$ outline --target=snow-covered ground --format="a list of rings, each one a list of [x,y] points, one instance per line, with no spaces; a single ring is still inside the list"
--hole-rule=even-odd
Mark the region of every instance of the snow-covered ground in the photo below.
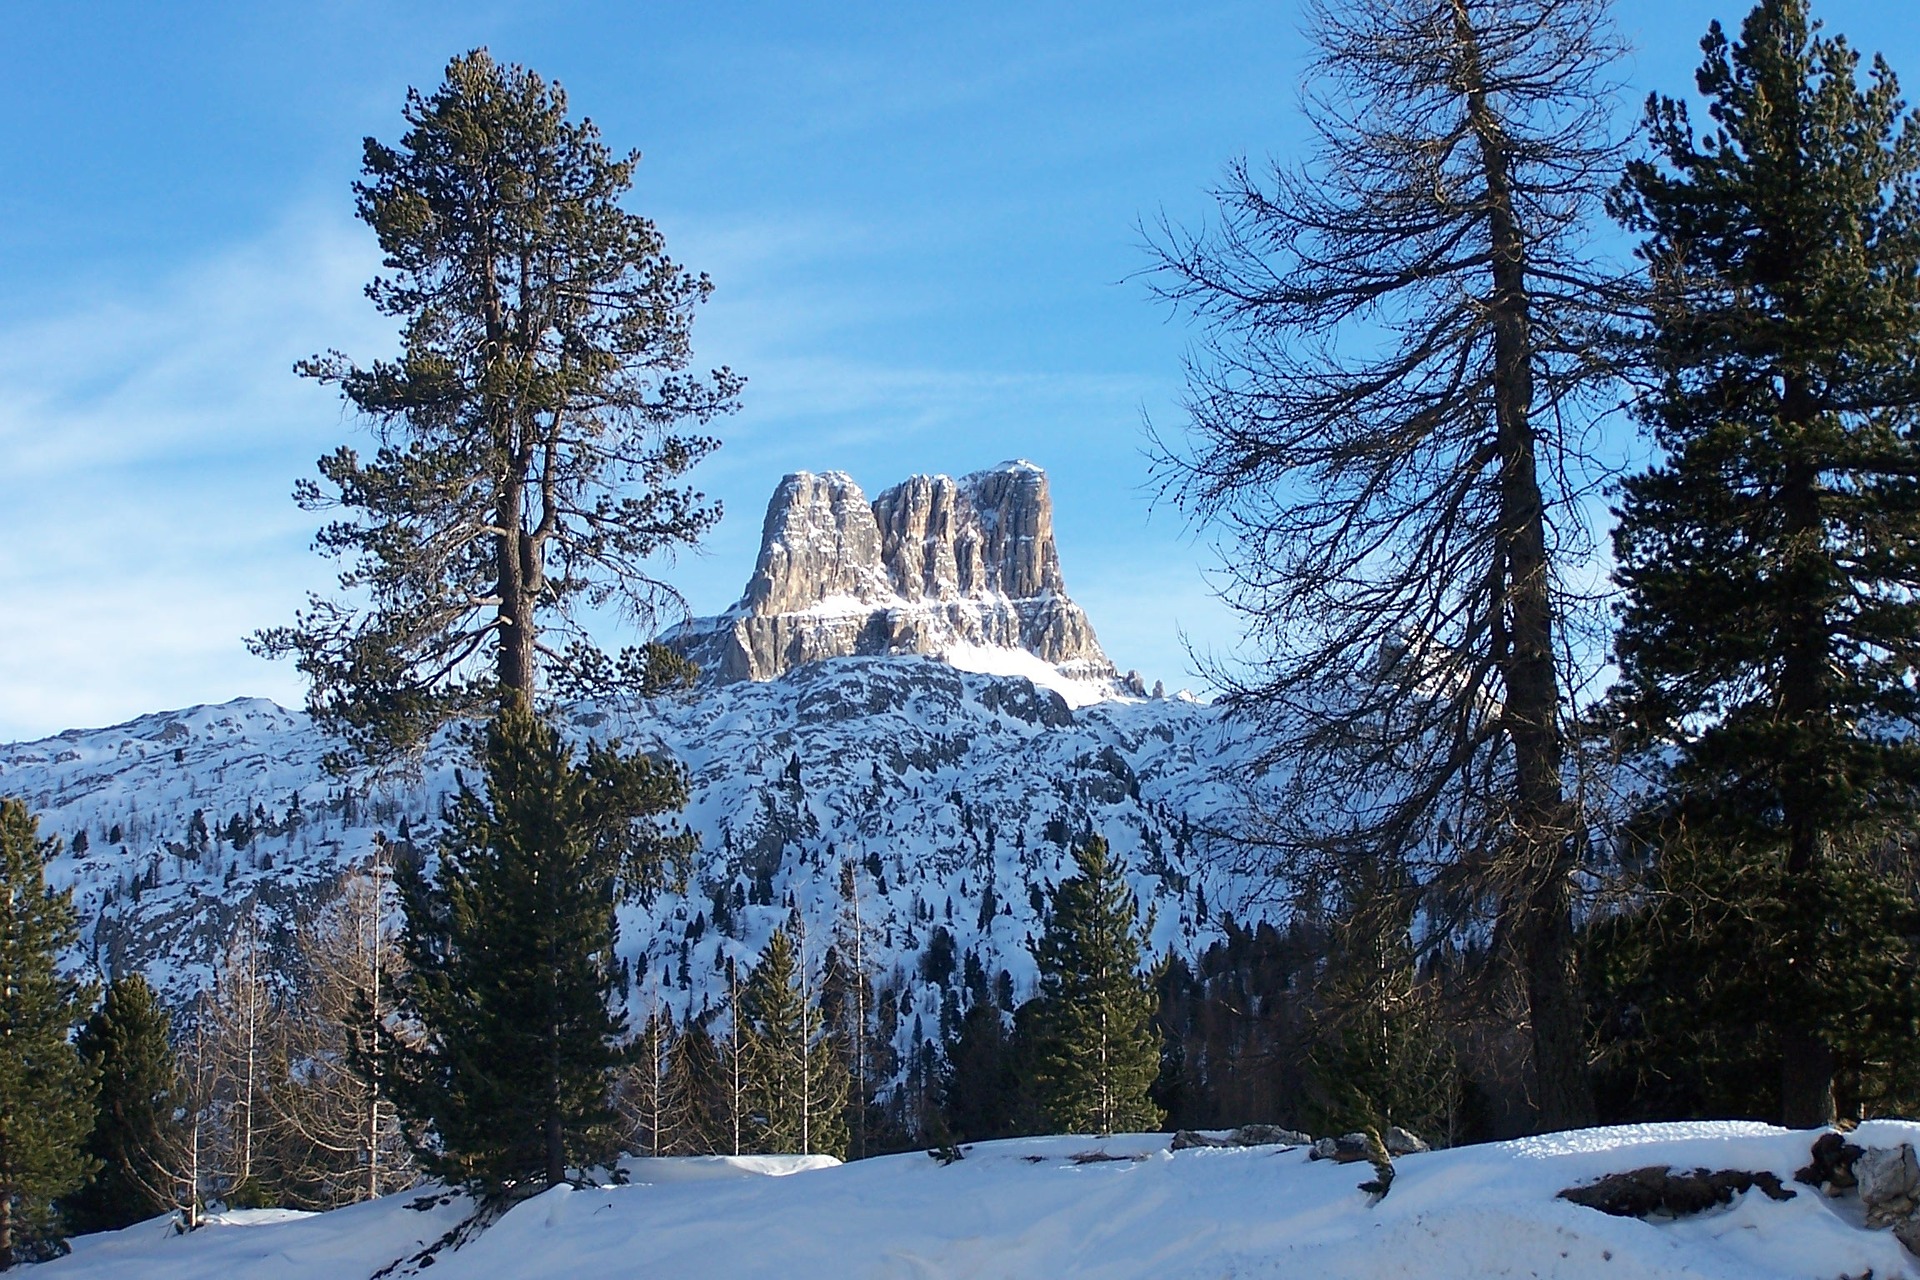
[[[697,1158],[632,1162],[629,1185],[556,1190],[522,1204],[461,1248],[441,1250],[425,1270],[436,1280],[506,1280],[510,1277],[933,1277],[1286,1277],[1455,1280],[1496,1276],[1731,1279],[1920,1276],[1892,1233],[1862,1228],[1857,1205],[1791,1183],[1815,1136],[1751,1123],[1698,1123],[1585,1131],[1402,1158],[1390,1196],[1376,1204],[1356,1188],[1368,1166],[1311,1162],[1302,1148],[1169,1149],[1165,1136],[1053,1137],[980,1144],[949,1166],[915,1153],[841,1166],[817,1157]],[[74,1255],[43,1267],[47,1280],[118,1277],[145,1280],[351,1280],[411,1258],[460,1224],[469,1206],[423,1189],[321,1215],[237,1214],[184,1238],[158,1222],[76,1241]],[[1783,1203],[1751,1190],[1724,1208],[1666,1223],[1617,1218],[1555,1198],[1560,1189],[1648,1165],[1774,1172],[1797,1194]],[[1920,1123],[1870,1122],[1852,1140],[1875,1146],[1920,1142]],[[411,1275],[423,1269],[403,1261],[385,1275]]]

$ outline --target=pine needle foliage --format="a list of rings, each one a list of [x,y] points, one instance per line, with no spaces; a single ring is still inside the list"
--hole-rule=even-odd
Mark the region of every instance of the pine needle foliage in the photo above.
[[[752,1150],[765,1153],[829,1154],[844,1159],[847,1153],[848,1134],[846,1110],[848,1079],[842,1054],[827,1032],[804,965],[786,929],[775,929],[750,973],[739,1000],[739,1014],[744,1020],[746,1141]]]
[[[1658,380],[1640,408],[1665,458],[1626,483],[1615,545],[1625,602],[1618,639],[1619,705],[1637,741],[1656,752],[1663,786],[1641,838],[1656,850],[1681,850],[1696,870],[1668,880],[1675,893],[1710,882],[1741,896],[1691,918],[1740,939],[1738,962],[1757,978],[1743,1015],[1778,1046],[1781,1118],[1797,1128],[1830,1121],[1847,1029],[1888,1012],[1869,990],[1889,951],[1907,953],[1885,863],[1920,813],[1920,376],[1920,120],[1908,113],[1891,70],[1877,59],[1863,81],[1857,54],[1840,38],[1821,35],[1803,0],[1767,0],[1749,14],[1736,41],[1713,25],[1697,78],[1712,124],[1697,132],[1683,102],[1656,97],[1647,108],[1653,155],[1629,166],[1616,211],[1639,234],[1651,281],[1651,314],[1638,346]],[[1864,931],[1879,941],[1836,950],[1835,933]],[[1911,967],[1886,997],[1911,1006]]]
[[[97,1117],[84,1149],[97,1166],[92,1180],[77,1194],[61,1203],[72,1229],[81,1232],[113,1231],[175,1208],[178,1181],[172,1166],[185,1138],[174,1112],[185,1104],[179,1090],[179,1071],[170,1041],[171,1015],[142,975],[135,973],[111,980],[101,1005],[87,1020],[76,1039],[77,1050],[97,1078]]]
[[[92,994],[56,969],[56,957],[78,938],[70,891],[52,892],[45,882],[44,865],[57,849],[54,839],[40,840],[36,821],[20,799],[0,798],[0,1270],[59,1252],[62,1230],[53,1202],[81,1188],[95,1166],[82,1147],[95,1126],[94,1075],[69,1038]]]
[[[402,1051],[396,1095],[414,1119],[428,1122],[432,1136],[416,1153],[427,1170],[494,1196],[563,1183],[569,1170],[588,1167],[616,1156],[620,1138],[608,1095],[626,1024],[614,1005],[620,988],[614,908],[623,891],[639,891],[683,870],[695,838],[654,821],[685,806],[686,780],[679,767],[642,755],[622,755],[617,744],[590,745],[580,761],[558,733],[524,706],[509,706],[489,725],[480,754],[485,791],[462,782],[446,816],[433,880],[403,864],[397,879],[406,920],[403,1013],[417,1020],[425,1035],[420,1048]]]
[[[1049,895],[1043,931],[1032,947],[1039,972],[1039,1044],[1035,1059],[1036,1093],[1047,1120],[1057,1131],[1100,1134],[1154,1130],[1164,1117],[1147,1095],[1160,1070],[1161,1038],[1152,1021],[1155,1005],[1150,985],[1140,970],[1144,945],[1134,896],[1102,836],[1089,836],[1073,850],[1078,873],[1059,882]]]
[[[607,692],[659,677],[674,655],[655,645],[610,657],[590,644],[576,622],[581,609],[618,608],[644,623],[678,597],[651,568],[656,558],[698,541],[720,510],[678,480],[718,444],[699,429],[734,408],[741,380],[725,369],[690,375],[692,314],[713,286],[670,260],[655,224],[622,208],[639,154],[614,155],[589,120],[571,118],[562,88],[479,49],[453,59],[435,92],[408,91],[399,145],[366,139],[356,212],[377,234],[387,270],[366,288],[378,311],[401,322],[401,354],[363,365],[336,351],[301,362],[297,372],[334,386],[374,431],[378,446],[371,458],[344,446],[319,461],[320,480],[300,481],[294,496],[305,509],[345,513],[319,531],[317,549],[347,561],[339,598],[312,597],[293,624],[255,634],[255,652],[293,658],[310,681],[309,711],[345,744],[331,762],[341,768],[412,752],[449,719],[489,714],[504,690],[531,696],[543,670],[562,688]]]
[[[1596,1022],[1597,1091],[1608,1123],[1730,1117],[1776,1120],[1782,1115],[1783,1041],[1778,1028],[1786,1010],[1773,986],[1782,981],[1782,949],[1801,912],[1814,911],[1826,924],[1808,939],[1818,1009],[1834,1060],[1832,1105],[1840,1118],[1911,1114],[1920,1103],[1920,1067],[1910,1050],[1920,1022],[1920,988],[1913,976],[1919,966],[1920,911],[1908,876],[1874,872],[1871,861],[1854,862],[1850,873],[1824,875],[1812,886],[1819,898],[1806,901],[1807,884],[1789,885],[1779,848],[1752,850],[1715,838],[1696,838],[1670,813],[1661,813],[1660,846],[1634,887],[1640,906],[1597,918],[1586,930]]]

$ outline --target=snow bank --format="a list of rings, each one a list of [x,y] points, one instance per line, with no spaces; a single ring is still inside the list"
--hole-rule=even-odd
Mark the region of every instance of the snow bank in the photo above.
[[[1165,1136],[1053,1137],[980,1144],[951,1166],[914,1154],[851,1163],[783,1158],[628,1161],[629,1185],[555,1190],[521,1205],[459,1250],[442,1250],[429,1270],[433,1280],[508,1280],[513,1277],[778,1276],[786,1280],[850,1277],[1288,1277],[1457,1280],[1503,1275],[1621,1280],[1755,1280],[1871,1274],[1884,1280],[1920,1272],[1889,1233],[1864,1230],[1850,1205],[1802,1188],[1784,1204],[1750,1192],[1723,1209],[1668,1223],[1616,1218],[1554,1198],[1561,1188],[1651,1164],[1772,1171],[1786,1182],[1806,1162],[1813,1135],[1740,1122],[1594,1130],[1402,1158],[1390,1197],[1375,1205],[1355,1187],[1371,1173],[1365,1166],[1310,1162],[1301,1148],[1192,1149],[1170,1154]],[[77,1241],[74,1255],[43,1268],[48,1280],[112,1277],[194,1280],[246,1275],[264,1280],[334,1280],[365,1276],[424,1247],[460,1222],[464,1201],[417,1191],[323,1215],[254,1225],[223,1224],[180,1238],[155,1223]],[[1878,1145],[1920,1141],[1920,1125],[1878,1121],[1857,1138]]]
[[[955,644],[942,651],[938,657],[959,670],[980,674],[1026,678],[1038,687],[1058,693],[1071,708],[1078,709],[1117,699],[1111,682],[1074,679],[1066,675],[1057,667],[1034,654],[1021,649],[963,644]]]

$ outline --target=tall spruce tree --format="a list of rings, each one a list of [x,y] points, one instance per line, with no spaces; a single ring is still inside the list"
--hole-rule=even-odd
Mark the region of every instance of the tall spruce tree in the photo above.
[[[1035,1065],[1036,1094],[1048,1121],[1059,1131],[1105,1133],[1155,1129],[1164,1117],[1147,1093],[1159,1072],[1161,1039],[1153,1023],[1154,1001],[1141,967],[1143,946],[1136,901],[1103,837],[1089,836],[1073,850],[1078,873],[1056,884],[1049,896],[1044,927],[1033,948],[1039,973],[1040,1033]]]
[[[483,48],[453,59],[432,95],[409,90],[398,146],[367,138],[356,212],[377,234],[386,270],[366,290],[378,310],[402,322],[400,356],[360,366],[336,351],[301,363],[299,373],[334,385],[375,432],[379,447],[370,459],[345,446],[319,461],[320,479],[296,486],[302,507],[347,513],[319,531],[317,549],[350,562],[340,578],[347,599],[312,598],[292,625],[261,630],[250,642],[258,653],[293,657],[310,682],[309,711],[343,740],[336,767],[409,751],[449,719],[489,714],[504,693],[530,697],[544,672],[560,684],[602,691],[659,679],[678,662],[657,645],[607,658],[578,629],[577,613],[611,605],[645,620],[674,595],[650,567],[656,557],[695,542],[720,511],[677,480],[717,444],[693,431],[734,408],[740,380],[723,368],[704,378],[688,374],[691,316],[712,285],[669,260],[656,226],[622,207],[639,154],[615,157],[590,121],[571,119],[562,89],[524,68],[496,63]]]
[[[170,1043],[171,1015],[142,975],[134,973],[110,981],[101,1006],[87,1019],[76,1040],[78,1051],[98,1080],[97,1117],[84,1151],[98,1166],[88,1185],[60,1205],[71,1227],[78,1232],[115,1230],[174,1208],[179,1187],[175,1168],[186,1139],[175,1113],[184,1101],[179,1091],[179,1069]]]
[[[36,821],[20,799],[0,798],[0,1271],[58,1248],[62,1228],[53,1202],[81,1188],[94,1166],[82,1147],[93,1128],[95,1087],[92,1072],[68,1039],[89,996],[76,981],[57,972],[56,957],[79,937],[70,891],[50,892],[43,871],[57,844],[39,840]]]
[[[747,1141],[752,1150],[768,1153],[828,1154],[844,1158],[847,1150],[846,1100],[847,1078],[844,1062],[826,1030],[803,963],[786,929],[774,930],[743,987],[737,1008],[744,1021]]]
[[[1692,927],[1745,932],[1738,963],[1764,973],[1754,1005],[1732,1012],[1767,1031],[1781,1061],[1780,1115],[1789,1126],[1821,1125],[1834,1116],[1834,1074],[1858,1048],[1845,1041],[1891,1000],[1912,1010],[1912,963],[1887,965],[1888,954],[1911,955],[1899,892],[1889,895],[1874,859],[1911,832],[1920,796],[1920,244],[1920,122],[1907,115],[1891,71],[1877,59],[1863,83],[1855,51],[1818,31],[1803,0],[1765,0],[1746,19],[1736,42],[1712,26],[1697,79],[1713,123],[1697,134],[1684,103],[1655,97],[1648,110],[1654,157],[1630,166],[1617,203],[1625,223],[1640,234],[1651,280],[1651,316],[1640,345],[1658,380],[1641,407],[1665,458],[1626,484],[1616,543],[1625,602],[1618,641],[1621,704],[1638,734],[1668,763],[1652,842],[1732,862],[1661,886],[1669,893],[1738,890],[1737,900],[1697,901]],[[1905,974],[1891,992],[1872,989],[1887,970]]]
[[[565,1181],[568,1172],[617,1155],[620,1139],[608,1096],[625,1019],[613,1006],[622,980],[615,958],[615,906],[622,891],[647,887],[684,868],[694,837],[653,820],[683,807],[688,789],[678,766],[642,755],[621,755],[617,744],[590,745],[582,762],[556,732],[523,705],[510,705],[488,726],[481,754],[484,794],[464,782],[448,811],[434,880],[403,864],[396,879],[406,919],[403,1009],[419,1019],[426,1042],[401,1058],[398,1097],[433,1133],[418,1154],[428,1170],[494,1195]]]

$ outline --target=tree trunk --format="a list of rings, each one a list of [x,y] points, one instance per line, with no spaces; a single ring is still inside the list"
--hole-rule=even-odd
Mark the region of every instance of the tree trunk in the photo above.
[[[503,532],[496,536],[500,634],[497,661],[497,676],[504,702],[517,701],[530,705],[534,682],[535,635],[532,594],[527,579],[523,544],[527,537],[520,528],[524,498],[524,488],[517,478],[503,483],[495,516]]]
[[[560,1185],[566,1181],[566,1166],[562,1119],[556,1106],[549,1109],[545,1124],[546,1186],[550,1188]]]
[[[1782,665],[1781,708],[1786,725],[1812,731],[1813,743],[1799,759],[1786,759],[1781,798],[1789,840],[1785,886],[1789,925],[1788,955],[1798,967],[1795,977],[1809,972],[1817,953],[1817,888],[1822,870],[1823,834],[1812,811],[1823,772],[1820,754],[1828,748],[1827,620],[1817,601],[1823,545],[1817,469],[1812,459],[1798,458],[1787,470],[1781,500],[1793,553],[1786,587],[1791,593],[1787,623],[1792,632]],[[1791,978],[1775,997],[1782,1060],[1782,1123],[1789,1128],[1813,1128],[1833,1123],[1835,1055],[1809,1009],[1813,1003]],[[1797,379],[1788,379],[1782,401],[1782,418],[1799,427],[1812,417]]]
[[[1504,729],[1514,748],[1516,848],[1523,887],[1510,907],[1530,1004],[1538,1127],[1544,1130],[1578,1127],[1594,1120],[1570,913],[1574,847],[1562,786],[1562,749],[1544,511],[1532,425],[1532,340],[1526,240],[1514,208],[1508,165],[1509,139],[1485,95],[1476,34],[1462,0],[1452,0],[1470,123],[1478,143],[1486,182],[1493,291],[1494,402],[1500,519],[1495,541],[1502,563],[1508,633],[1500,657],[1505,686]]]

